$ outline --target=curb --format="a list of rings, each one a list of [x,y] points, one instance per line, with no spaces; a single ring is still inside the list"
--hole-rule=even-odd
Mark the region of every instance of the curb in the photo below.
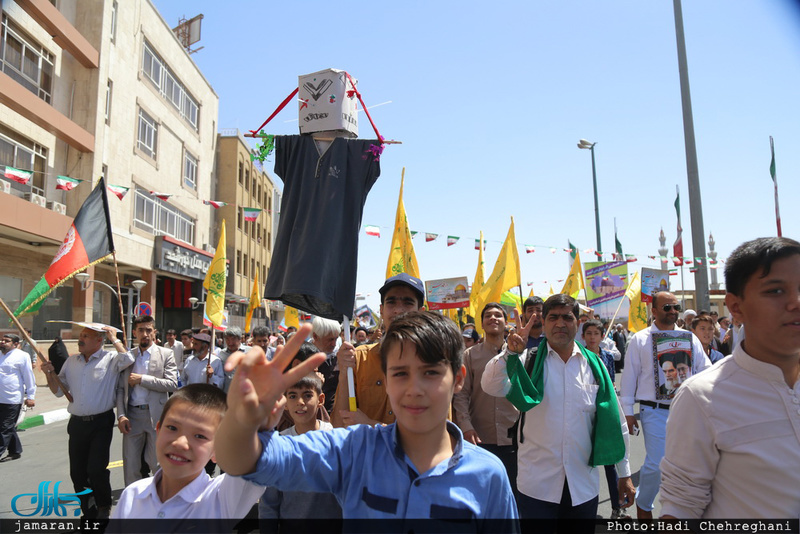
[[[17,427],[18,429],[23,430],[63,420],[68,419],[70,415],[66,409],[60,409],[29,417],[26,417]]]

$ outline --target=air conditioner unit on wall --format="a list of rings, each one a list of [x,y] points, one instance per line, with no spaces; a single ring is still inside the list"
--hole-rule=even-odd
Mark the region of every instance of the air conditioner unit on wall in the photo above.
[[[45,209],[47,203],[46,198],[42,196],[32,193],[25,193],[24,196],[25,200],[27,200]]]
[[[64,204],[52,201],[48,201],[46,207],[51,210],[62,215],[66,215],[66,207]]]
[[[11,189],[10,184],[10,183],[4,180],[0,180],[0,189],[3,193],[10,194]]]

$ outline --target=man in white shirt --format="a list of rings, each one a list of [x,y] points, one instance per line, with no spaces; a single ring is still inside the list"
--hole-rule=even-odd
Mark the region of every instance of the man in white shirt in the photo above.
[[[681,308],[675,295],[664,290],[653,294],[652,311],[655,320],[651,326],[638,332],[631,337],[626,354],[626,362],[620,385],[620,398],[629,429],[638,427],[634,414],[634,404],[639,401],[641,422],[644,434],[646,457],[640,472],[639,485],[636,498],[638,520],[652,519],[652,509],[659,490],[661,475],[659,464],[663,458],[666,424],[672,398],[680,388],[677,365],[686,358],[691,359],[685,375],[696,374],[711,365],[699,339],[690,332],[675,327]]]
[[[0,460],[2,462],[19,459],[22,452],[22,446],[16,431],[16,426],[24,399],[25,406],[30,407],[35,406],[35,397],[36,387],[30,359],[28,354],[19,349],[20,338],[13,334],[5,334],[0,342],[0,456],[7,450],[8,454]]]
[[[662,462],[662,513],[667,516],[689,519],[741,518],[746,519],[797,518],[800,510],[800,485],[796,482],[800,468],[800,242],[786,238],[772,237],[745,242],[732,252],[725,266],[726,305],[735,319],[747,327],[747,337],[734,348],[733,354],[683,384],[673,402],[667,427],[666,453]]]
[[[124,481],[126,486],[142,477],[141,466],[142,452],[151,471],[155,473],[157,465],[155,442],[156,438],[156,425],[160,418],[163,407],[169,397],[168,393],[178,389],[177,368],[172,352],[168,349],[155,344],[155,322],[152,316],[139,316],[134,319],[132,327],[139,345],[132,352],[135,359],[134,364],[123,371],[120,375],[116,396],[118,427],[123,436],[123,465]]]
[[[71,416],[68,424],[70,475],[76,493],[80,493],[90,487],[92,492],[80,496],[83,515],[89,518],[108,519],[112,501],[108,467],[114,423],[114,408],[119,373],[134,363],[134,357],[116,337],[117,328],[94,324],[81,330],[78,343],[79,354],[70,356],[63,365],[57,380],[52,362],[44,362],[41,367],[47,379],[48,387],[58,397],[63,396],[62,383],[73,398],[67,409]],[[116,353],[103,350],[104,337],[115,344]],[[90,508],[89,495],[94,497],[97,509]]]
[[[193,353],[190,357],[185,360],[182,376],[182,382],[184,386],[195,383],[208,383],[216,386],[222,389],[224,384],[224,379],[223,366],[221,360],[216,356],[210,353],[212,339],[210,335],[205,333],[193,334],[193,339],[192,343]]]
[[[634,488],[630,479],[627,426],[607,371],[597,356],[574,341],[578,326],[579,307],[576,300],[567,295],[560,294],[549,297],[543,307],[545,341],[533,352],[528,351],[525,369],[518,355],[525,350],[526,327],[518,324],[517,333],[508,336],[508,349],[487,363],[481,382],[484,391],[491,395],[507,398],[524,413],[521,417],[518,432],[518,506],[522,519],[548,520],[536,526],[546,531],[555,529],[555,521],[561,519],[582,520],[569,525],[570,532],[594,532],[599,492],[599,465],[616,464],[620,476],[619,486],[622,508],[633,505]]]
[[[178,374],[183,370],[184,352],[184,345],[182,341],[178,340],[176,330],[172,329],[168,329],[166,332],[166,337],[167,341],[163,346],[172,350],[174,359],[177,366]]]
[[[231,326],[224,331],[223,336],[225,348],[221,350],[218,356],[224,368],[225,362],[230,355],[238,351],[246,352],[250,347],[241,344],[243,334],[241,329],[235,326]],[[223,392],[227,393],[234,374],[235,370],[228,372],[224,372]]]

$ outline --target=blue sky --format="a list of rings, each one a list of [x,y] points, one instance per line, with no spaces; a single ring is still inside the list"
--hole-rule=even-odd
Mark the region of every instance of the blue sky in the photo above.
[[[204,13],[202,50],[192,56],[220,97],[219,128],[255,129],[297,85],[297,76],[330,67],[348,70],[357,80],[367,106],[392,101],[370,111],[383,136],[404,142],[387,147],[381,159],[382,174],[367,199],[362,224],[381,227],[381,239],[360,234],[358,289],[375,309],[379,301],[377,290],[384,280],[402,167],[406,167],[405,204],[411,229],[441,235],[428,244],[420,234],[413,240],[423,280],[475,275],[478,254],[473,245],[482,229],[487,240],[486,275],[491,271],[513,215],[520,252],[523,290],[546,294],[551,283],[558,292],[567,273],[567,239],[582,250],[596,247],[590,153],[575,146],[581,137],[595,142],[603,250],[613,250],[615,217],[624,250],[640,258],[632,267],[657,267],[658,232],[663,228],[670,248],[676,236],[675,187],[680,188],[685,255],[692,255],[683,129],[672,1],[566,0],[511,2],[437,2],[367,3],[156,0],[155,4],[171,27],[182,17]],[[708,0],[684,3],[683,11],[706,239],[713,233],[721,259],[746,239],[775,234],[773,191],[769,175],[769,135],[775,138],[784,235],[797,238],[800,216],[791,203],[800,195],[800,7],[790,0]],[[290,106],[265,129],[270,134],[297,134],[297,107]],[[369,123],[361,115],[360,137],[370,138]],[[456,246],[446,247],[447,234],[461,237]],[[524,245],[536,245],[536,253],[525,254]],[[687,287],[693,287],[692,276],[686,273]]]

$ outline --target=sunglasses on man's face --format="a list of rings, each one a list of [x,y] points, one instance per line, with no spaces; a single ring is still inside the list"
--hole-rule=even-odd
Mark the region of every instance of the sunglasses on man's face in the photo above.
[[[665,312],[669,312],[670,310],[671,309],[677,312],[681,312],[681,307],[679,304],[669,305],[671,304],[666,304],[662,306],[662,310]]]

